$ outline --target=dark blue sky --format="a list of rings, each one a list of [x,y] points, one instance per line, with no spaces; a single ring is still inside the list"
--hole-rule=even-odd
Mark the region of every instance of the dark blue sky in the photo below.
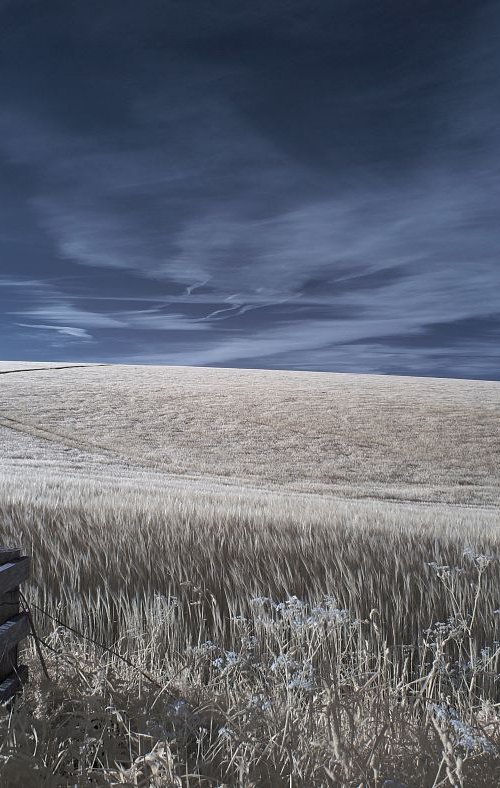
[[[500,3],[477,0],[317,0],[0,0],[0,359],[115,361],[395,373],[500,379],[500,47]]]

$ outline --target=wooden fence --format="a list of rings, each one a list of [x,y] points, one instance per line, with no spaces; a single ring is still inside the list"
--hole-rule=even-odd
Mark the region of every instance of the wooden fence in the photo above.
[[[28,635],[30,628],[28,612],[20,612],[20,592],[19,585],[29,576],[30,568],[30,557],[22,556],[19,548],[0,548],[0,702],[4,702],[10,699],[27,679],[27,667],[18,663],[18,643]]]

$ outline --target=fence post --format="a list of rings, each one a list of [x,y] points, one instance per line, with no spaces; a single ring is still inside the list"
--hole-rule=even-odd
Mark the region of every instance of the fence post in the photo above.
[[[22,556],[19,548],[0,548],[0,703],[10,699],[27,679],[27,667],[18,663],[18,643],[28,635],[30,627],[28,613],[19,613],[19,584],[29,577],[30,565],[30,557]]]

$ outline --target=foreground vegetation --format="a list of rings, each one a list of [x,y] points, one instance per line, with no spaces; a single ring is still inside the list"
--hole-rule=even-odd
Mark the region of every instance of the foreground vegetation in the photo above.
[[[10,714],[1,717],[0,778],[1,785],[282,786],[491,786],[500,783],[500,688],[497,680],[500,656],[498,534],[494,515],[470,511],[453,515],[443,509],[336,505],[255,493],[244,498],[181,495],[167,499],[124,492],[114,500],[102,500],[96,490],[23,490],[1,489],[1,543],[20,544],[34,556],[33,581],[25,590],[41,636],[50,679],[44,678],[32,642],[26,655],[32,672],[30,683]],[[60,621],[80,631],[88,640],[61,626]]]

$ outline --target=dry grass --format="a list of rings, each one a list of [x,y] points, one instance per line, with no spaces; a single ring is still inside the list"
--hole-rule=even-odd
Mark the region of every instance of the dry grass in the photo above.
[[[114,366],[23,372],[0,376],[0,424],[69,447],[106,455],[107,459],[176,474],[238,479],[247,484],[272,484],[301,490],[385,498],[390,497],[499,504],[500,479],[500,383],[354,375],[163,367]]]
[[[26,655],[33,675],[23,697],[0,723],[0,785],[282,786],[493,786],[500,782],[500,690],[499,686],[500,596],[498,508],[338,500],[330,495],[354,490],[326,483],[316,466],[318,417],[305,422],[308,397],[334,434],[326,401],[348,410],[363,401],[364,414],[351,414],[353,457],[362,457],[362,443],[378,432],[378,449],[349,469],[356,493],[367,495],[387,488],[381,446],[400,446],[401,463],[411,453],[399,431],[404,423],[418,433],[416,411],[404,411],[425,383],[394,381],[374,381],[374,399],[386,412],[379,416],[359,380],[349,403],[340,380],[330,381],[336,398],[315,396],[312,375],[303,380],[292,376],[266,395],[265,373],[256,373],[253,394],[248,373],[228,372],[230,404],[215,407],[215,370],[205,370],[207,395],[203,400],[201,372],[186,372],[186,402],[154,388],[162,374],[171,381],[172,371],[145,370],[142,383],[137,373],[121,368],[18,373],[0,378],[2,415],[23,424],[3,430],[0,490],[0,543],[23,545],[33,556],[33,579],[25,589],[30,602],[94,640],[113,646],[114,654],[76,636],[37,611],[35,620],[46,642],[51,682],[44,681],[30,644]],[[497,444],[495,384],[477,384],[431,382],[426,401],[430,423],[442,442],[435,446],[428,428],[415,449],[416,464],[430,475],[425,488],[452,501],[457,478],[477,461],[478,472],[467,500],[495,500],[486,490],[497,470],[490,467]],[[279,452],[286,484],[279,486],[264,452],[266,442],[255,429],[250,401],[259,402],[266,419],[293,389],[298,404],[272,432],[278,439],[292,423],[301,424],[309,437],[293,438],[294,453]],[[252,468],[252,482],[214,479],[210,457],[223,457],[227,436],[222,427],[235,404],[238,386],[245,388],[233,450],[238,475]],[[173,480],[163,469],[157,448],[170,442],[181,458],[181,447],[196,446],[183,467],[208,478]],[[130,447],[126,443],[125,416],[144,420],[149,386],[152,424],[161,429],[148,454],[142,433],[130,423]],[[467,458],[445,427],[458,400],[464,409],[455,434],[474,442],[476,456]],[[195,424],[176,437],[171,417],[160,417],[161,395],[166,413],[190,413]],[[410,468],[394,488],[401,498],[416,497],[420,489]],[[321,495],[295,492],[303,465],[310,468],[305,487],[321,490]],[[95,389],[94,412],[83,420],[83,404]],[[79,373],[86,375],[86,392],[78,394],[74,381]],[[115,654],[123,655],[151,676],[151,682]],[[81,408],[82,426],[71,433],[71,419]],[[102,393],[104,374],[110,374],[110,391]],[[436,465],[448,451],[447,468]],[[111,423],[112,402],[116,405],[116,423]],[[104,447],[90,452],[91,439]],[[13,405],[24,386],[24,401]]]
[[[22,542],[34,557],[33,584],[26,589],[30,601],[94,639],[113,645],[165,688],[162,692],[121,661],[37,615],[39,627],[60,656],[49,654],[53,685],[42,681],[33,655],[30,659],[35,675],[4,732],[0,781],[19,775],[18,785],[32,785],[91,784],[174,785],[379,786],[394,778],[396,785],[494,785],[500,778],[500,731],[498,673],[498,531],[495,513],[463,511],[451,519],[445,507],[429,508],[311,501],[253,492],[246,497],[185,492],[169,498],[123,490],[118,497],[102,499],[94,488],[47,489],[36,485],[2,490],[2,543]],[[495,558],[491,562],[472,557],[469,550]],[[464,572],[436,568],[445,564]]]

